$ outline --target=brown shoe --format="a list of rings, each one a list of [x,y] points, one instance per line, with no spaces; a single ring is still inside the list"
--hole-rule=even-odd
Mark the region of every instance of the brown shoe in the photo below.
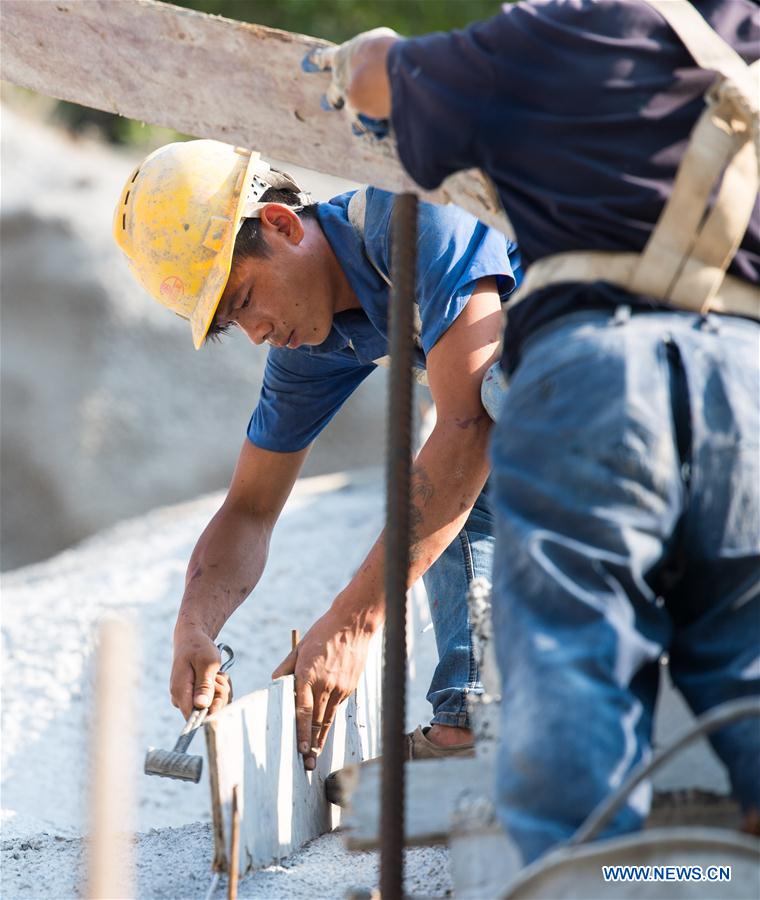
[[[450,747],[442,747],[431,742],[426,735],[430,727],[418,726],[414,732],[405,735],[405,759],[409,761],[458,757],[470,757],[474,755],[474,742]],[[346,789],[349,780],[355,779],[354,766],[350,770],[343,769],[335,771],[328,776],[325,782],[326,796],[329,802],[341,806],[346,806]],[[364,766],[378,763],[379,757],[359,764],[359,774]],[[349,771],[353,774],[353,779],[345,775]]]
[[[432,759],[454,757],[468,757],[474,755],[474,742],[450,747],[445,747],[432,743],[426,736],[431,726],[424,727],[418,726],[415,731],[405,736],[405,760],[411,760]]]

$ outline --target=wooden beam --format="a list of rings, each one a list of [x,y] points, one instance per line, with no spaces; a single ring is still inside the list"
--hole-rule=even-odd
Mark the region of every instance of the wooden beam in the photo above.
[[[490,796],[493,771],[493,762],[474,757],[433,760],[421,760],[408,764],[406,771],[405,838],[408,845],[444,843],[448,840],[453,812],[464,793]],[[381,766],[379,762],[363,767],[349,802],[349,811],[345,818],[346,840],[350,849],[369,849],[378,846],[380,831],[380,810]]]
[[[309,49],[327,43],[314,38],[227,19],[148,0],[3,0],[0,21],[0,78],[50,96],[205,138],[212,138],[260,150],[265,156],[394,191],[408,190],[414,185],[398,163],[391,141],[353,137],[342,115],[320,109],[320,99],[328,82],[328,75],[303,75],[300,63]],[[426,196],[439,202],[455,202],[498,227],[507,227],[496,196],[480,174],[474,171],[448,180],[442,190]]]
[[[326,777],[334,770],[378,755],[380,747],[381,634],[374,639],[366,668],[355,694],[339,708],[330,736],[313,772],[306,772],[296,748],[294,687],[292,676],[276,680],[267,687],[235,701],[209,720],[206,726],[215,852],[213,866],[216,871],[228,871],[229,824],[235,785],[240,785],[240,850],[239,873],[277,862],[310,840],[339,825],[341,809],[326,802],[324,785]]]

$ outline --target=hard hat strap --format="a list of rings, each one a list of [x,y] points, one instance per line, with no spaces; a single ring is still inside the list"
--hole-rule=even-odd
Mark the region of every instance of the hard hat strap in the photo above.
[[[262,208],[268,204],[261,202],[261,197],[270,189],[287,190],[297,194],[298,204],[285,204],[296,212],[313,203],[311,195],[307,192],[302,191],[299,185],[289,174],[274,169],[266,162],[259,158],[254,168],[247,190],[247,195],[240,212],[240,217],[236,230],[240,229],[244,220],[248,218],[258,218]]]

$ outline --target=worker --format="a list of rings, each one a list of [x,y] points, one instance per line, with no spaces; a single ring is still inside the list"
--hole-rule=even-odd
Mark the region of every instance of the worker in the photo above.
[[[271,533],[313,442],[356,388],[388,355],[388,307],[392,249],[391,194],[368,188],[314,204],[291,177],[270,167],[258,154],[211,140],[172,143],[151,154],[128,179],[116,208],[113,233],[137,278],[154,298],[189,321],[196,348],[236,326],[256,345],[269,344],[262,386],[226,498],[192,552],[175,630],[171,697],[186,717],[194,707],[221,708],[229,698],[229,682],[218,674],[219,654],[213,641],[228,618],[256,586],[264,569]],[[514,244],[459,209],[422,204],[419,215],[415,371],[428,382],[438,419],[414,462],[411,485],[412,543],[411,583],[424,576],[439,655],[428,696],[433,712],[431,725],[407,736],[409,759],[472,754],[466,695],[482,690],[470,639],[466,595],[470,578],[490,573],[492,558],[491,515],[483,489],[488,475],[487,442],[491,422],[480,401],[480,383],[497,354],[501,303],[515,285],[520,262]],[[339,704],[354,690],[365,663],[369,642],[384,618],[383,539],[380,535],[356,573],[272,676],[295,673],[298,744],[307,768],[314,768]]]
[[[452,33],[406,39],[384,32],[362,35],[334,50],[312,54],[312,64],[333,69],[328,97],[354,116],[372,117],[375,135],[387,119],[403,167],[427,190],[457,170],[481,167],[497,191],[529,267],[519,294],[508,306],[502,363],[509,382],[492,448],[496,538],[493,609],[503,691],[497,803],[501,822],[526,863],[568,838],[650,750],[660,660],[667,653],[671,677],[695,713],[760,693],[760,456],[758,445],[760,218],[757,201],[760,10],[751,0],[537,0],[505,6],[495,18]],[[758,829],[760,730],[757,719],[744,719],[712,735],[713,746],[725,764],[749,829]],[[637,829],[648,814],[652,787],[642,783],[610,823],[604,837]]]

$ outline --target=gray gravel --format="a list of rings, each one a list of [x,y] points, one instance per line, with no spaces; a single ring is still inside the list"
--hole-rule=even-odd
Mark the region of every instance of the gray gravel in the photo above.
[[[340,835],[330,834],[315,840],[280,864],[250,874],[239,882],[239,898],[266,898],[270,900],[302,898],[344,898],[348,889],[372,889],[378,882],[378,853],[345,851]],[[211,826],[198,823],[178,828],[152,829],[136,836],[134,847],[136,896],[144,899],[199,900],[205,898],[212,881],[209,863],[212,853]],[[86,872],[86,840],[41,833],[34,836],[3,841],[0,845],[2,874],[0,885],[2,896],[8,900],[64,900],[81,896]],[[451,896],[451,881],[448,869],[448,851],[442,847],[408,849],[406,857],[406,889],[408,893],[433,897]],[[213,897],[226,897],[227,880],[222,876]]]

